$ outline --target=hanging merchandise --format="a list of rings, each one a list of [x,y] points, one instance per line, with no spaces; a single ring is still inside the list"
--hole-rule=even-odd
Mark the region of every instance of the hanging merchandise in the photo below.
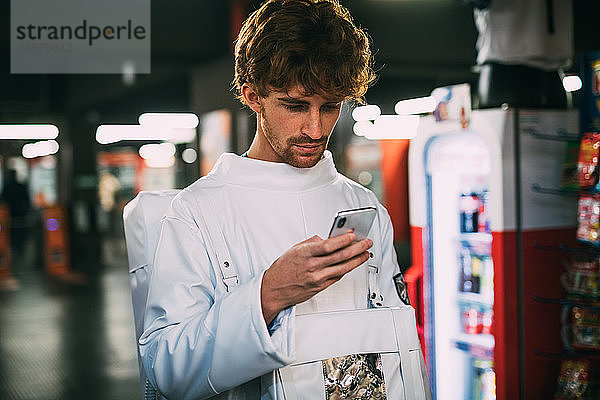
[[[566,267],[566,271],[561,278],[568,296],[578,298],[587,298],[595,300],[600,299],[600,275],[598,259],[590,260],[576,256]]]
[[[600,194],[584,194],[580,196],[578,203],[578,218],[577,239],[582,242],[591,244],[596,246],[600,245],[600,238],[599,234],[600,224]]]
[[[567,326],[568,331],[566,335],[569,341],[570,348],[578,350],[600,350],[600,315],[595,307],[591,306],[587,306],[583,305],[574,305],[569,308],[569,312]]]
[[[553,400],[588,400],[597,399],[600,394],[599,386],[600,372],[597,363],[594,363],[587,359],[580,358],[563,360],[561,364],[558,380],[558,386]]]
[[[596,131],[600,130],[600,52],[596,51],[583,55],[580,61],[582,69],[581,74],[583,77],[583,100],[580,104],[581,122],[581,127],[583,131]]]
[[[578,177],[579,187],[582,189],[591,189],[598,183],[598,165],[600,142],[600,133],[588,133],[590,132],[584,134],[580,146],[580,151],[578,165]]]

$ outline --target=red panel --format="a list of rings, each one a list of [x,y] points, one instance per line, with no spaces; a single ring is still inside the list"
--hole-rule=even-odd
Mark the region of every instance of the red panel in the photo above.
[[[524,337],[524,387],[526,400],[544,400],[553,398],[556,380],[558,376],[560,359],[539,356],[536,351],[561,354],[562,350],[560,315],[561,310],[559,305],[545,304],[534,300],[534,295],[549,298],[560,298],[565,295],[560,283],[560,275],[564,269],[562,262],[567,259],[567,254],[558,251],[544,250],[534,247],[534,243],[550,246],[557,246],[561,244],[574,245],[575,229],[544,229],[546,230],[527,231],[522,234],[523,289]],[[495,355],[495,364],[497,384],[497,399],[502,400],[520,399],[518,315],[518,302],[517,291],[518,287],[516,233],[512,232],[493,233],[492,253],[495,273],[494,277],[495,293],[494,318],[496,342]]]
[[[560,251],[544,250],[534,247],[535,242],[545,246],[557,246],[563,244],[575,247],[575,228],[570,229],[550,229],[523,232],[523,284],[525,379],[525,396],[527,400],[548,399],[553,397],[555,386],[559,371],[560,359],[545,357],[536,354],[536,350],[547,353],[562,353],[563,349],[561,338],[561,324],[560,320],[561,306],[553,304],[547,304],[534,300],[534,296],[546,298],[563,298],[565,293],[560,282],[560,276],[564,270],[563,262],[568,260],[568,254]]]
[[[427,363],[426,350],[426,343],[424,339],[424,310],[423,287],[423,259],[424,255],[423,244],[423,231],[422,227],[410,226],[411,236],[411,241],[412,265],[405,273],[404,277],[407,284],[408,294],[412,305],[415,309],[417,324],[417,330],[419,337],[424,358]]]
[[[493,308],[494,318],[495,351],[494,356],[498,400],[513,400],[519,398],[519,379],[518,336],[518,310],[517,287],[517,272],[516,263],[517,257],[516,232],[493,232],[492,253],[494,264],[494,283],[495,295]]]
[[[381,166],[382,177],[384,189],[384,204],[389,213],[394,229],[394,241],[399,242],[406,242],[409,237],[408,181],[408,151],[410,140],[399,139],[397,140],[383,140],[379,141],[380,148],[382,153]]]

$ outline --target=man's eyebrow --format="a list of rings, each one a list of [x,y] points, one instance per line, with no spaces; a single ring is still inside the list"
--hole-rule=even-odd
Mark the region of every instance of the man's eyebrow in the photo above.
[[[298,98],[288,97],[279,97],[278,100],[281,101],[289,103],[302,104],[309,104],[309,102],[304,100],[296,99]]]
[[[289,103],[298,104],[302,104],[302,105],[306,104],[310,104],[310,102],[308,101],[295,98],[291,97],[278,97],[277,100]],[[342,101],[331,100],[323,104],[332,104],[337,105],[341,103]]]

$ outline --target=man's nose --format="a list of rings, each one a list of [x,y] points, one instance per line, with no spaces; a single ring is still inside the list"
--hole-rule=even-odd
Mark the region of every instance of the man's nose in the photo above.
[[[321,116],[319,111],[309,113],[305,122],[302,133],[310,137],[311,139],[316,140],[322,138],[323,134],[322,129]]]

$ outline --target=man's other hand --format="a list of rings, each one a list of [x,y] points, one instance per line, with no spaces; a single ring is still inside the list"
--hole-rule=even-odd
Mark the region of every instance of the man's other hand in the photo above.
[[[369,256],[368,250],[373,244],[370,238],[355,242],[356,238],[355,234],[351,232],[334,238],[323,239],[318,236],[314,236],[293,246],[277,259],[263,275],[261,291],[262,312],[266,323],[269,324],[281,310],[307,300],[339,280],[347,273],[356,268],[368,260]]]

